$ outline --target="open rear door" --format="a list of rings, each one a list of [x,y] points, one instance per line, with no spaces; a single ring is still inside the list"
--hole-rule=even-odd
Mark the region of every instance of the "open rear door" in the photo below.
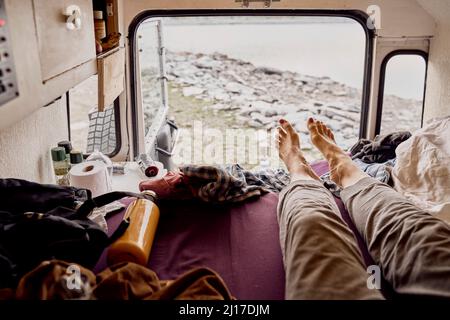
[[[163,39],[163,27],[162,20],[158,19],[153,19],[144,22],[140,28],[137,37],[137,63],[141,86],[140,89],[141,93],[143,126],[145,137],[145,152],[154,160],[162,162],[166,168],[170,170],[174,167],[172,160],[173,151],[175,146],[178,129],[174,122],[168,119],[168,106],[167,79],[165,69],[165,49]]]

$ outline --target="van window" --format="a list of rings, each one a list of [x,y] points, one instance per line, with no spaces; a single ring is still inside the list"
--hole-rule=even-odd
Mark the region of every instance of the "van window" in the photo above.
[[[361,24],[351,18],[316,16],[294,16],[288,17],[260,16],[204,17],[173,17],[149,18],[140,25],[137,31],[136,48],[137,67],[141,82],[140,93],[143,109],[143,118],[147,141],[152,145],[162,116],[173,120],[181,130],[175,150],[176,163],[228,164],[237,162],[246,167],[262,165],[279,166],[278,155],[273,139],[278,120],[283,117],[291,121],[300,133],[303,147],[308,160],[320,159],[320,154],[311,146],[305,121],[311,116],[323,121],[334,130],[337,143],[344,148],[350,148],[359,138],[366,43],[366,34]]]
[[[114,105],[109,106],[102,112],[98,112],[98,86],[97,75],[94,75],[70,90],[68,96],[70,138],[74,149],[81,151],[85,154],[89,154],[95,151],[99,151],[107,155],[112,156],[118,151],[118,145],[119,121],[116,121],[118,113],[118,106]]]
[[[381,120],[380,133],[384,134],[397,131],[412,131],[421,128],[422,123],[423,103],[425,86],[426,68],[426,61],[422,55],[414,54],[404,54],[400,53],[390,57],[385,66],[385,71],[383,91],[381,110]]]

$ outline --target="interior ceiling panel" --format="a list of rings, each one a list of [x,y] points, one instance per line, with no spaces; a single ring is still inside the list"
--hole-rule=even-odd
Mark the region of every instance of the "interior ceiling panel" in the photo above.
[[[416,0],[435,20],[438,24],[450,24],[450,1],[448,0]]]

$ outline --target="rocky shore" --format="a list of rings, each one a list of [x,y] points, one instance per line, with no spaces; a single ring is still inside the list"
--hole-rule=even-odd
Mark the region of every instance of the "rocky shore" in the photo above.
[[[187,52],[168,52],[166,66],[169,88],[169,99],[170,113],[182,128],[192,126],[192,120],[203,120],[222,129],[226,127],[237,128],[271,129],[275,128],[280,117],[284,117],[293,123],[302,136],[303,147],[310,148],[305,122],[308,117],[312,116],[325,122],[335,131],[336,140],[341,147],[348,148],[356,142],[359,134],[361,103],[361,90],[347,86],[327,77],[315,77],[292,72],[263,67],[257,67],[248,62],[231,58],[220,53],[208,54],[199,54]],[[420,101],[402,99],[394,96],[386,96],[385,101],[386,114],[383,122],[386,127],[394,124],[398,129],[408,129],[411,122],[421,115],[411,110],[419,110]],[[150,122],[154,113],[154,104],[159,98],[155,92],[154,76],[150,70],[143,70],[143,92],[146,120]],[[227,121],[215,121],[211,117],[218,116],[227,118]]]

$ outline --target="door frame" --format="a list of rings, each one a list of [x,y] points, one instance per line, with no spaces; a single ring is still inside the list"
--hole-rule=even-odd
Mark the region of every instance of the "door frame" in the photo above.
[[[368,111],[367,132],[366,138],[373,139],[378,134],[381,123],[381,115],[380,104],[382,104],[383,96],[379,89],[384,90],[384,68],[383,64],[387,62],[386,58],[390,55],[396,52],[414,52],[421,53],[428,55],[430,44],[430,37],[426,36],[425,37],[405,38],[397,38],[377,37],[373,64],[374,72],[372,73],[371,88],[370,107]],[[426,89],[424,92],[424,104],[425,100]],[[426,85],[426,78],[425,80],[425,87]]]
[[[369,18],[366,12],[357,10],[287,9],[221,9],[213,10],[209,9],[189,10],[150,10],[144,11],[137,15],[130,24],[128,30],[128,40],[129,58],[130,90],[132,137],[130,143],[132,147],[131,157],[132,159],[144,150],[147,152],[147,145],[152,143],[146,140],[145,133],[143,126],[142,101],[138,100],[141,84],[139,74],[136,49],[138,28],[146,19],[153,18],[173,17],[218,16],[308,16],[341,17],[352,19],[360,24],[365,34],[366,38],[361,106],[360,127],[359,138],[366,137],[368,133],[369,110],[371,99],[371,90],[372,68],[374,48],[375,30],[367,28],[367,22]],[[164,122],[160,122],[162,127]]]

